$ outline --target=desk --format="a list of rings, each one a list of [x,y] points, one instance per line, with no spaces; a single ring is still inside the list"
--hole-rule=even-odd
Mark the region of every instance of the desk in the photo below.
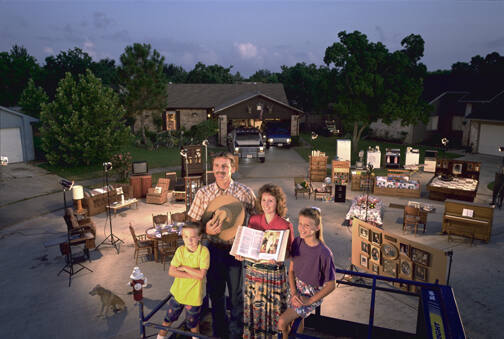
[[[155,227],[151,227],[147,228],[145,232],[146,236],[149,240],[153,240],[154,246],[154,258],[157,263],[159,255],[158,243],[161,239],[162,234],[173,233],[178,233],[180,238],[181,231],[184,224],[183,222],[177,222],[174,224],[160,226],[159,230]]]
[[[135,208],[138,208],[138,201],[136,198],[132,198],[132,199],[125,200],[124,203],[119,202],[111,205],[107,205],[106,207],[114,211],[114,216],[116,216],[117,210],[121,208],[129,207],[133,204],[135,204]]]

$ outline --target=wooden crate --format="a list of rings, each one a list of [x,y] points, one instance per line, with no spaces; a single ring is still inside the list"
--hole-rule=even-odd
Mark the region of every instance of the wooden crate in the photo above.
[[[310,180],[313,181],[323,181],[327,175],[327,163],[328,157],[326,156],[309,156],[309,172]]]

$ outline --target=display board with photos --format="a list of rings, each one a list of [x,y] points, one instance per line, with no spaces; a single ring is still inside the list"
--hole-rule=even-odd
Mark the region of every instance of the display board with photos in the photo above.
[[[356,266],[359,270],[378,275],[422,282],[434,283],[437,281],[441,284],[446,284],[447,260],[443,250],[434,248],[421,244],[358,219],[354,219],[352,226],[352,264]],[[396,284],[398,288],[412,292],[418,290],[413,286]]]

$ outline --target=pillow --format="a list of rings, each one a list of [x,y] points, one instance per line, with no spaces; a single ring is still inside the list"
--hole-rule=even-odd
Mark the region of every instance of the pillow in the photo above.
[[[154,190],[155,193],[157,194],[161,194],[162,192],[162,187],[158,186],[156,186]]]

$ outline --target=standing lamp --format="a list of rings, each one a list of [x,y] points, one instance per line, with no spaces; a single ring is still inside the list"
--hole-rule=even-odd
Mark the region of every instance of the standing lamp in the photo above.
[[[77,213],[82,213],[83,210],[82,205],[82,200],[84,197],[83,186],[81,185],[74,185],[72,191],[72,196],[73,200],[75,200],[77,204]]]

